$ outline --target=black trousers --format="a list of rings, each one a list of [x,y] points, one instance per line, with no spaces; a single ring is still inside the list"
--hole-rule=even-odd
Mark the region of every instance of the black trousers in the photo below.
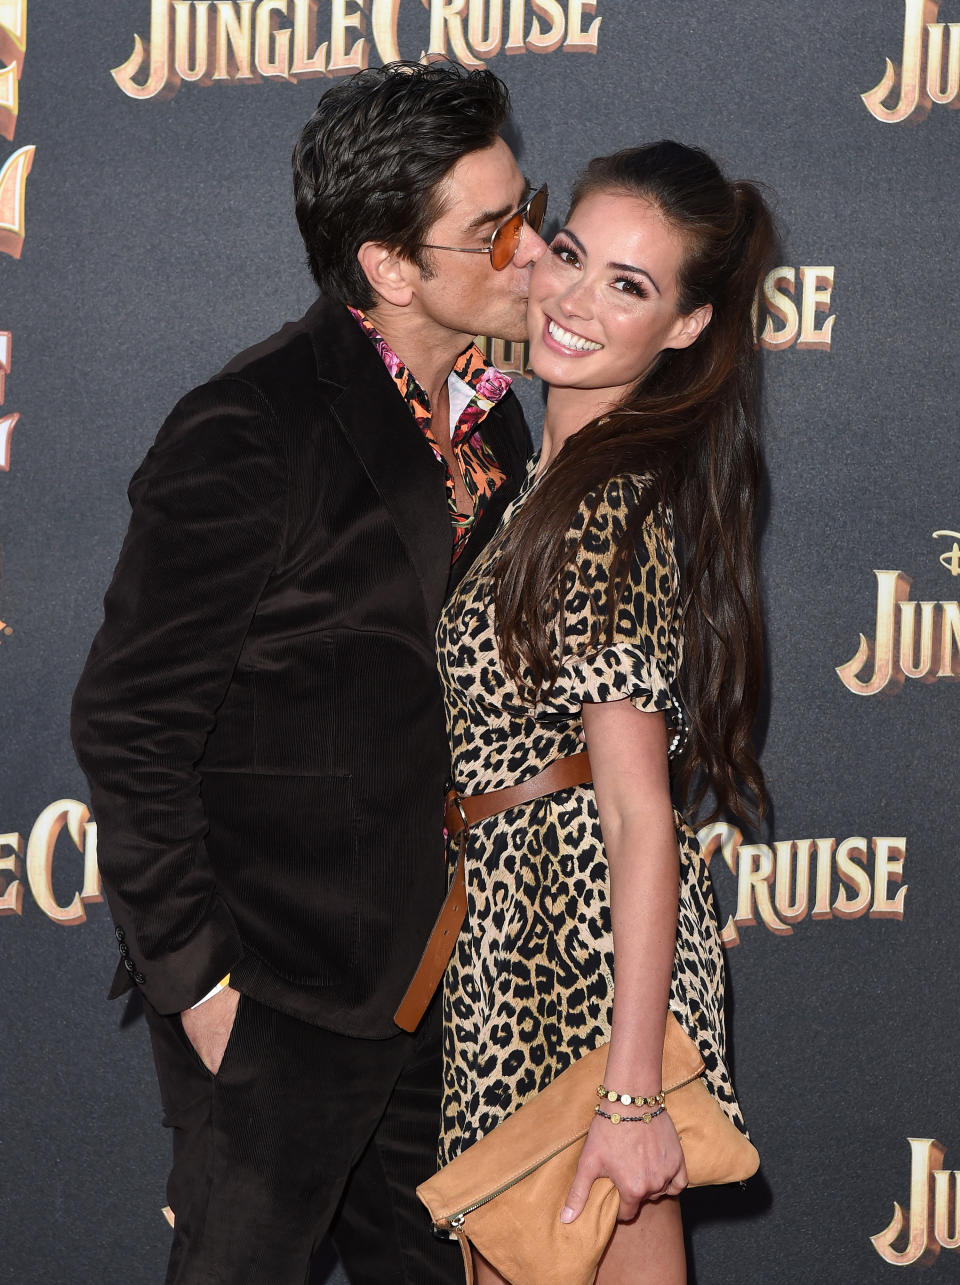
[[[401,1033],[387,1040],[361,1040],[318,1028],[241,996],[236,1019],[218,1074],[210,1074],[186,1038],[179,1017],[163,1017],[147,1008],[166,1124],[173,1131],[173,1165],[166,1192],[177,1223],[165,1285],[305,1285],[314,1248],[329,1234],[353,1285],[463,1285],[462,1260],[457,1246],[436,1238],[414,1188],[435,1170],[440,1111],[441,1063],[438,1003],[414,1036]]]

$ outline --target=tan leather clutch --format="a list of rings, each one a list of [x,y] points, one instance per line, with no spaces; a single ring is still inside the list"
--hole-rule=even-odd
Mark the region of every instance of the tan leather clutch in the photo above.
[[[540,1093],[417,1189],[436,1227],[457,1235],[464,1255],[468,1285],[473,1285],[472,1245],[513,1285],[593,1285],[599,1261],[614,1230],[620,1195],[610,1179],[595,1180],[584,1212],[572,1225],[559,1222],[562,1205],[573,1180],[585,1136],[595,1116],[596,1086],[604,1081],[607,1051],[607,1044],[582,1057]],[[671,1013],[667,1017],[662,1070],[667,1108],[681,1141],[691,1187],[743,1180],[755,1173],[760,1163],[756,1148],[732,1123],[704,1084],[701,1054]]]

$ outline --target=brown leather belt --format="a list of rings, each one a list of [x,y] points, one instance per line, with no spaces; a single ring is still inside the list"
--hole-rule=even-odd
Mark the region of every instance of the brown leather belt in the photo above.
[[[460,796],[454,789],[447,794],[445,820],[448,837],[458,844],[458,861],[452,884],[438,916],[416,971],[394,1016],[394,1021],[401,1029],[411,1032],[416,1029],[439,984],[451,955],[466,914],[465,851],[470,827],[501,812],[558,791],[592,782],[592,776],[588,753],[584,751],[555,761],[536,775],[518,785],[474,795]]]

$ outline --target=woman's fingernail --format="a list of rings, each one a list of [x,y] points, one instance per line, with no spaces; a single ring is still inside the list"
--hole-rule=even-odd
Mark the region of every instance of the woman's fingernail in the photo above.
[[[572,1221],[574,1217],[574,1212],[572,1208],[567,1206],[562,1209],[561,1216],[561,1222],[568,1223]]]

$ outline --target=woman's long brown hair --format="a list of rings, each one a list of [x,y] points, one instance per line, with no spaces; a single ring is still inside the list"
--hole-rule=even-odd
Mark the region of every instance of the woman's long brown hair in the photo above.
[[[650,475],[650,485],[618,541],[614,556],[607,634],[611,638],[618,599],[640,540],[642,523],[657,504],[670,504],[674,513],[680,580],[678,611],[684,657],[678,684],[690,731],[674,777],[680,797],[694,812],[712,790],[716,814],[729,811],[746,818],[764,812],[766,790],[751,738],[762,681],[762,628],[759,603],[755,522],[761,467],[758,427],[758,366],[752,314],[760,282],[774,252],[772,216],[758,190],[747,182],[728,182],[705,152],[667,141],[593,160],[575,185],[571,208],[595,192],[626,192],[650,202],[682,236],[686,250],[679,276],[679,310],[683,315],[709,303],[713,318],[690,348],[664,351],[622,404],[569,437],[504,534],[495,569],[496,629],[506,670],[534,695],[550,688],[564,655],[562,603],[577,551],[568,534],[583,503],[598,502],[608,481],[621,474]]]

